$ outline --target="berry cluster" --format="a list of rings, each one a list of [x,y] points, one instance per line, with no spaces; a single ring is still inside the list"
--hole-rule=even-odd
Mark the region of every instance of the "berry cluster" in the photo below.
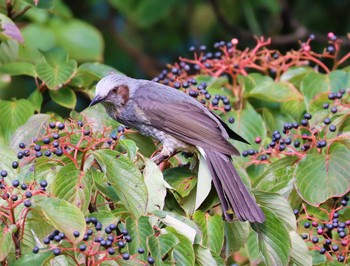
[[[137,258],[139,254],[145,254],[145,249],[141,247],[137,249],[137,254],[130,255],[127,251],[127,244],[131,242],[132,238],[126,229],[121,229],[115,224],[110,224],[104,228],[104,234],[102,223],[94,217],[86,217],[85,219],[87,227],[85,234],[83,236],[82,240],[78,245],[74,245],[65,235],[64,233],[57,230],[55,230],[41,241],[46,247],[41,249],[37,246],[33,248],[33,253],[44,252],[51,251],[56,256],[63,254],[70,256],[75,260],[70,254],[71,251],[84,255],[86,259],[87,265],[98,265],[105,261],[116,260],[120,258],[124,260],[133,260],[141,265],[154,264],[154,259],[150,256],[147,257],[147,263]],[[73,234],[75,238],[80,238],[80,233],[76,230]]]
[[[338,130],[336,125],[331,123],[339,112],[343,114],[350,112],[350,106],[347,102],[350,94],[350,90],[341,89],[339,92],[333,93],[329,93],[328,98],[331,101],[323,103],[323,108],[330,111],[320,124],[311,124],[312,114],[306,112],[300,122],[289,122],[284,124],[282,131],[276,130],[272,133],[271,140],[264,149],[261,138],[257,137],[254,142],[261,145],[260,151],[251,149],[243,151],[242,154],[245,157],[251,156],[250,162],[254,164],[267,163],[271,163],[270,159],[284,155],[293,155],[302,158],[309,149],[316,148],[320,154],[324,148],[328,149],[330,145],[343,137],[341,133],[335,136],[332,133]]]
[[[350,259],[350,220],[343,220],[342,216],[345,210],[350,208],[348,205],[349,199],[348,195],[341,198],[335,199],[335,202],[331,208],[323,207],[325,208],[318,208],[321,212],[327,216],[327,220],[322,219],[309,214],[306,206],[304,205],[302,211],[294,210],[294,214],[298,217],[298,223],[302,225],[304,229],[300,228],[300,230],[306,231],[300,235],[306,241],[310,250],[316,250],[321,254],[326,256],[329,261],[336,259],[340,262],[347,263]]]
[[[24,161],[23,164],[27,164],[36,158],[44,156],[58,160],[63,155],[72,161],[78,169],[79,167],[79,160],[83,154],[83,156],[80,162],[80,170],[83,167],[85,160],[84,156],[89,149],[104,148],[113,149],[117,145],[117,141],[120,136],[124,134],[125,130],[123,126],[118,127],[116,134],[112,134],[110,128],[106,128],[101,132],[93,132],[89,124],[84,125],[83,121],[78,121],[70,120],[68,123],[54,122],[49,123],[45,129],[45,133],[40,137],[33,139],[31,144],[27,146],[25,143],[20,143],[19,146],[20,150],[17,154],[18,160]],[[15,170],[20,165],[18,161],[13,161],[12,166]]]

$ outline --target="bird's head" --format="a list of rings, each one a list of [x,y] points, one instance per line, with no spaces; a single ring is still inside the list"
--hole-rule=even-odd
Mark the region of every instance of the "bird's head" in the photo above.
[[[96,90],[94,99],[91,102],[89,106],[92,106],[100,102],[105,105],[122,106],[128,101],[129,97],[129,89],[127,85],[129,78],[126,76],[119,74],[111,74],[106,76],[99,81],[96,86]]]

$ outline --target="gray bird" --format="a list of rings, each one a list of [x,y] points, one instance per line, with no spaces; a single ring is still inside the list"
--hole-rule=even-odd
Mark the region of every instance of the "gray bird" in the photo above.
[[[214,113],[187,94],[167,86],[151,81],[134,79],[118,74],[111,74],[101,79],[96,86],[96,94],[90,105],[91,106],[101,102],[110,116],[122,124],[138,130],[141,134],[155,138],[163,144],[162,150],[153,159],[157,164],[179,151],[192,151],[199,150],[206,160],[215,187],[221,202],[225,218],[229,221],[233,220],[232,209],[240,221],[261,222],[265,220],[264,214],[244,185],[232,163],[231,155],[239,155],[238,150],[227,140],[231,138],[245,142],[243,138],[234,132]]]

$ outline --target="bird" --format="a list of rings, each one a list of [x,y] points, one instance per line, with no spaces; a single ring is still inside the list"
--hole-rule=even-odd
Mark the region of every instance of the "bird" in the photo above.
[[[254,223],[264,223],[265,215],[242,181],[233,164],[232,155],[240,155],[239,151],[229,142],[230,138],[244,142],[248,142],[232,130],[219,116],[192,97],[180,90],[153,81],[131,78],[122,74],[113,73],[102,78],[96,85],[95,95],[89,106],[101,103],[110,117],[128,127],[138,130],[142,135],[149,136],[161,142],[162,148],[160,152],[151,159],[158,164],[180,151],[191,152],[200,152],[206,160],[212,180],[222,206],[223,214],[226,221],[230,222],[234,220],[233,211],[239,221],[248,221]]]

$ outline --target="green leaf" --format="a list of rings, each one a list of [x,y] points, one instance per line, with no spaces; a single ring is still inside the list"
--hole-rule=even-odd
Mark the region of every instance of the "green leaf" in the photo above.
[[[43,96],[39,90],[37,89],[35,89],[30,95],[28,98],[28,99],[32,104],[34,108],[37,113],[40,113],[42,102],[43,104]]]
[[[189,194],[195,186],[197,182],[197,179],[193,172],[188,169],[184,167],[177,167],[173,168],[169,168],[164,171],[163,174],[166,181],[171,187],[175,189],[175,190],[181,197],[185,197],[189,195]]]
[[[266,127],[264,122],[262,118],[248,102],[246,102],[246,106],[243,110],[233,113],[232,111],[226,114],[227,116],[231,116],[235,117],[236,121],[234,124],[229,124],[230,128],[240,135],[244,137],[251,145],[243,143],[236,141],[234,142],[234,146],[240,150],[251,149],[258,149],[259,145],[254,142],[255,138],[258,136],[265,140],[266,136]],[[254,120],[254,123],[250,122]]]
[[[226,255],[227,257],[234,252],[238,251],[243,245],[247,242],[249,233],[249,224],[246,222],[236,221],[232,221],[234,222],[224,222],[224,226],[226,243]]]
[[[91,170],[84,172],[77,169],[73,163],[71,163],[64,166],[57,174],[51,187],[53,195],[57,197],[65,200],[75,205],[85,213],[90,203],[91,192],[92,182]]]
[[[299,162],[295,173],[296,183],[296,187],[299,194],[305,201],[312,205],[317,206],[332,197],[340,197],[349,191],[350,187],[350,177],[349,179],[350,165],[348,162],[348,158],[350,158],[350,150],[341,144],[333,144],[328,154],[320,154],[316,153],[310,154],[306,154],[304,158]]]
[[[11,75],[11,76],[24,75],[35,77],[36,77],[36,74],[35,67],[33,64],[25,62],[10,62],[12,63],[5,64],[1,66],[0,67],[0,73],[3,73]]]
[[[45,126],[48,121],[51,117],[49,115],[45,114],[35,114],[29,118],[25,124],[17,128],[15,132],[12,136],[10,146],[14,149],[18,148],[19,143],[24,143],[27,145],[31,143],[33,138],[45,133]],[[1,120],[0,123],[1,125]]]
[[[67,83],[74,74],[77,68],[77,64],[75,60],[68,60],[68,54],[64,49],[60,48],[53,48],[43,53],[46,62],[37,63],[36,69],[39,78],[45,82],[47,86],[50,90],[57,90],[62,87],[66,83]]]
[[[30,101],[23,99],[12,101],[6,101],[0,100],[0,136],[2,136],[6,142],[9,141],[11,134],[19,127],[25,123],[34,112],[34,108]]]
[[[310,252],[306,244],[299,234],[294,231],[289,232],[291,240],[292,246],[291,255],[291,259],[293,263],[299,266],[312,265],[312,257]]]
[[[37,254],[31,253],[27,254],[23,254],[19,259],[12,262],[11,263],[12,266],[34,265],[45,265],[44,263],[47,261],[52,254],[49,252],[40,252]]]
[[[330,92],[331,90],[331,86],[329,78],[329,76],[324,74],[313,72],[309,72],[311,73],[306,74],[303,79],[300,86],[300,89],[307,101],[306,103],[311,100],[318,94],[322,93],[323,92]]]
[[[33,210],[41,212],[46,222],[50,223],[54,228],[64,232],[68,239],[74,243],[79,243],[82,239],[86,229],[86,224],[83,213],[74,205],[64,200],[56,198],[51,198],[43,196],[35,196],[33,206]],[[74,231],[78,231],[80,233],[80,237],[76,238],[73,234]]]
[[[75,105],[76,105],[77,99],[76,95],[73,90],[67,87],[64,87],[57,90],[49,90],[49,93],[52,100],[58,104],[62,106],[70,109],[74,109]]]
[[[138,147],[136,145],[134,141],[127,139],[121,139],[121,137],[118,141],[117,150],[122,152],[126,151],[127,153],[128,158],[133,161],[135,161],[137,155],[137,151]]]
[[[16,153],[12,150],[6,145],[4,145],[0,144],[0,171],[2,170],[6,170],[8,174],[7,180],[9,178],[12,180],[17,174],[17,170],[13,169],[12,166],[12,162],[17,160]]]
[[[13,246],[12,233],[10,229],[8,228],[4,228],[0,227],[0,247],[1,245],[0,254],[0,261],[4,261],[7,257],[11,250]]]
[[[163,175],[159,168],[152,160],[146,158],[144,159],[145,167],[143,171],[144,181],[147,187],[148,193],[148,197],[147,212],[151,212],[155,210],[163,210],[165,202],[165,197],[167,192],[166,189],[166,183],[164,179],[163,180]]]
[[[294,165],[297,161],[299,157],[293,156],[287,156],[280,159],[270,164],[267,168],[254,182],[253,186],[262,190],[272,192],[283,192],[287,189],[288,185],[293,177],[294,169],[295,171]]]
[[[291,84],[287,82],[276,82],[271,79],[271,80],[261,83],[257,84],[251,92],[245,96],[252,97],[271,102],[285,102],[299,100],[303,98],[299,91]]]
[[[305,75],[313,71],[312,68],[308,67],[292,67],[282,74],[280,80],[283,81],[287,81],[291,83],[296,87],[299,88],[302,80]]]
[[[8,40],[6,41],[1,41],[0,44],[0,65],[2,64],[6,64],[17,60],[18,54],[19,46],[17,41],[13,40]]]
[[[5,15],[0,13],[0,42],[9,40],[9,39],[17,41],[21,43],[23,43],[23,38],[19,29],[15,23],[8,17]]]
[[[294,120],[299,120],[301,116],[305,111],[305,105],[303,100],[301,99],[297,100],[295,100],[284,102],[281,105],[281,112],[286,115],[289,116],[293,117]]]
[[[260,251],[261,251],[267,265],[279,265],[281,266],[288,265],[289,261],[289,257],[291,252],[291,242],[288,230],[284,225],[277,217],[273,212],[266,208],[262,207],[262,209],[266,217],[266,221],[263,223],[256,223],[251,225],[255,232],[257,232],[259,241],[258,242]]]
[[[20,0],[21,2],[34,6],[38,8],[47,9],[49,9],[53,7],[53,0]]]
[[[200,206],[205,200],[209,194],[211,190],[212,178],[207,162],[203,156],[204,155],[200,154],[199,157],[200,162],[199,163],[197,183],[196,193],[195,208],[197,210]]]
[[[95,28],[89,24],[85,22],[80,20],[74,19],[68,20],[54,19],[50,21],[49,27],[54,31],[57,38],[57,46],[65,48],[68,52],[71,58],[80,61],[101,61],[103,57],[104,44],[102,36],[100,32]]]
[[[203,234],[202,245],[209,248],[213,253],[220,254],[224,241],[224,233],[223,222],[222,217],[218,214],[211,216],[208,213],[204,213],[200,211],[196,211],[193,216],[194,221],[198,224]]]
[[[191,220],[186,217],[181,216],[174,213],[162,211],[154,211],[153,213],[165,224],[172,227],[179,233],[183,235],[193,243],[196,243],[201,240],[198,238],[201,238],[201,232],[195,222]]]
[[[77,75],[86,75],[86,74],[91,76],[96,80],[100,79],[104,77],[109,74],[114,73],[121,73],[114,68],[110,66],[96,62],[92,62],[94,63],[85,63],[81,64],[78,68]]]
[[[209,249],[204,247],[200,245],[195,245],[194,248],[195,255],[195,259],[196,265],[203,266],[204,266],[223,265],[225,264],[218,264],[216,259],[213,256]]]
[[[129,212],[130,212],[137,218],[146,213],[147,206],[148,192],[141,173],[136,167],[132,161],[125,156],[115,151],[109,150],[100,150],[93,152],[93,155],[101,167],[111,185],[116,191],[121,201]]]
[[[274,212],[280,220],[284,222],[285,226],[290,230],[292,230],[296,231],[296,219],[292,209],[289,202],[284,197],[277,193],[260,192],[256,191],[254,194],[258,203],[262,206],[266,208],[268,208]]]
[[[123,136],[128,139],[133,140],[138,148],[140,153],[147,157],[151,157],[151,156],[156,150],[156,146],[151,138],[149,137],[144,136],[139,133],[132,132],[128,132]]]
[[[97,105],[90,107],[86,108],[84,111],[80,113],[84,118],[84,120],[88,122],[91,126],[91,128],[95,131],[103,130],[104,128],[109,126],[113,128],[116,128],[121,124],[109,117],[105,109],[102,105],[97,104]]]
[[[182,234],[178,232],[173,228],[169,227],[166,228],[168,232],[173,234],[178,238],[179,242],[173,249],[171,253],[172,256],[174,261],[179,265],[194,265],[195,261],[195,258],[194,251],[192,243],[187,237]]]
[[[250,230],[247,241],[245,245],[245,249],[246,249],[249,260],[251,265],[259,265],[259,263],[262,263],[263,259],[262,254],[258,246],[258,235],[252,230]]]
[[[163,259],[168,252],[179,242],[176,236],[172,234],[162,234],[164,235],[154,236],[149,236],[147,239],[148,247],[151,254],[151,255],[155,260],[156,265],[162,265],[163,263],[162,259]]]
[[[140,248],[144,248],[146,253],[138,255],[144,260],[146,260],[148,252],[147,249],[147,238],[153,235],[154,233],[153,229],[149,221],[149,217],[145,216],[142,216],[137,219],[136,219],[129,217],[126,220],[126,228],[129,232],[129,234],[132,238],[132,240],[128,245],[130,255],[131,254],[136,254],[139,247]]]

